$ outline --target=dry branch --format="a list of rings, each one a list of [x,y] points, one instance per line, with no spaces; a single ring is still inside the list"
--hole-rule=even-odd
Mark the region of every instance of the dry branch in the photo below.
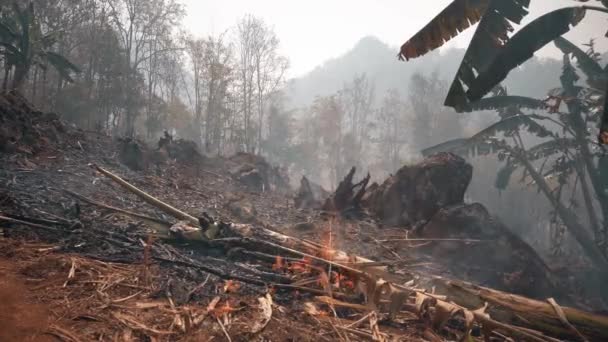
[[[12,218],[5,216],[0,215],[0,221],[4,221],[12,223],[20,224],[43,230],[54,232],[58,231],[57,230],[57,229],[39,224],[29,222]]]
[[[68,194],[82,201],[98,207],[112,211],[134,218],[139,219],[163,226],[167,228],[171,227],[171,223],[160,219],[137,213],[133,212],[123,209],[104,204],[88,198],[82,195],[72,191],[65,189],[64,191]]]
[[[199,220],[195,217],[188,214],[170,205],[165,203],[141,190],[114,174],[102,168],[92,164],[93,168],[104,175],[108,177],[127,190],[128,190],[149,204],[180,220],[186,221],[195,226],[199,226]]]

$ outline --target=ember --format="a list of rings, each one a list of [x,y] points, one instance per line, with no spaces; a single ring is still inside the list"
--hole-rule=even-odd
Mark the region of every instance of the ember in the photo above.
[[[280,256],[276,256],[276,260],[274,264],[272,266],[272,270],[275,271],[283,270],[285,266],[283,260],[284,259]]]
[[[232,280],[227,280],[224,285],[223,288],[224,293],[234,293],[238,292],[240,288],[240,284],[236,281]]]

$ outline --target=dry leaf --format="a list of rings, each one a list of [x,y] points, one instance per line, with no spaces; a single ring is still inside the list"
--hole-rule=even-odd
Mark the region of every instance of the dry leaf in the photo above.
[[[266,296],[258,298],[260,304],[260,308],[262,311],[261,319],[253,323],[252,332],[254,334],[261,332],[267,325],[270,321],[272,316],[272,306],[273,302],[270,294],[266,294]]]

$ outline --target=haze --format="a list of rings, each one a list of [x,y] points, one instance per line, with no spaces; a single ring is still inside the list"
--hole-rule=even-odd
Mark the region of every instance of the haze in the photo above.
[[[292,77],[301,76],[331,58],[337,57],[349,50],[363,37],[372,35],[392,46],[398,47],[421,28],[440,11],[452,1],[448,0],[417,1],[391,0],[311,0],[304,2],[277,0],[254,1],[244,0],[202,1],[198,0],[183,0],[187,8],[187,17],[184,23],[187,29],[198,35],[205,35],[224,32],[229,29],[246,14],[252,14],[262,18],[274,28],[280,38],[283,53],[289,57],[291,67],[288,74]],[[589,19],[565,36],[577,43],[587,42],[590,37],[601,38],[604,33],[600,28],[605,19],[594,13],[588,13]],[[574,4],[572,0],[533,1],[530,10],[532,15],[527,17],[525,22],[529,22],[545,11]],[[474,32],[470,29],[445,47],[465,47]],[[539,56],[560,56],[554,48],[547,48],[539,52]],[[598,40],[602,47],[606,46],[604,40]]]

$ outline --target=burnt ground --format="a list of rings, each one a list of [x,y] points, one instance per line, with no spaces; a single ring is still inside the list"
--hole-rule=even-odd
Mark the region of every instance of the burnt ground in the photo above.
[[[368,338],[336,330],[336,325],[346,326],[361,318],[354,315],[349,322],[348,312],[333,319],[323,311],[316,315],[307,314],[305,304],[314,297],[297,291],[277,290],[235,281],[237,290],[226,290],[227,275],[256,276],[256,270],[265,268],[247,260],[231,261],[223,251],[185,243],[167,244],[154,240],[154,255],[171,259],[181,255],[223,272],[222,276],[146,257],[147,234],[153,232],[155,226],[79,201],[64,190],[69,190],[103,203],[170,221],[175,221],[137,199],[94,171],[88,164],[94,163],[111,170],[140,188],[184,211],[198,216],[205,212],[229,222],[249,222],[292,235],[319,241],[327,238],[330,225],[314,210],[295,210],[290,191],[256,192],[232,178],[228,171],[233,166],[228,159],[207,159],[204,165],[183,165],[171,160],[145,171],[133,171],[118,161],[119,141],[98,133],[71,130],[47,143],[41,143],[33,153],[22,144],[10,153],[0,153],[0,214],[40,225],[43,229],[15,223],[3,223],[0,227],[0,269],[3,275],[0,284],[0,327],[0,341],[137,341],[176,341],[227,340],[227,335],[233,340],[307,341]],[[352,252],[380,258],[397,254],[391,249],[385,250],[362,225],[332,223],[333,247],[351,247]],[[417,340],[427,329],[412,317],[412,323],[384,327],[382,331],[402,340]],[[261,333],[251,334],[251,326],[261,317],[259,299],[273,291],[272,319]],[[191,322],[198,318],[207,317],[196,325]],[[300,224],[317,221],[316,225]]]
[[[149,341],[254,340],[267,341],[358,340],[443,340],[415,315],[404,312],[398,319],[374,321],[355,310],[313,305],[315,295],[286,287],[275,287],[267,279],[270,274],[279,282],[296,271],[274,272],[277,261],[249,257],[244,253],[190,241],[165,241],[157,237],[154,224],[91,205],[67,193],[73,192],[95,201],[175,223],[174,219],[146,204],[94,170],[90,164],[100,165],[161,200],[197,217],[205,213],[225,222],[248,223],[325,246],[379,261],[388,266],[396,281],[423,283],[423,275],[438,275],[468,279],[465,270],[455,274],[446,261],[419,250],[445,245],[450,250],[465,250],[481,242],[475,240],[441,241],[411,240],[404,228],[383,226],[366,215],[355,220],[342,219],[333,214],[313,209],[296,209],[293,190],[282,188],[265,191],[242,183],[231,171],[239,169],[239,159],[202,158],[194,163],[167,157],[147,163],[145,168],[134,171],[122,163],[119,155],[124,143],[102,134],[73,129],[58,121],[56,117],[39,113],[13,127],[3,126],[6,132],[27,132],[5,140],[0,152],[0,214],[13,219],[12,223],[2,222],[0,226],[0,326],[10,328],[0,331],[0,341]],[[568,294],[559,301],[587,309],[602,308],[601,300],[568,284],[561,291]],[[264,316],[264,299],[269,293],[273,301],[271,319],[260,332],[252,332]],[[480,260],[473,268],[484,268],[508,280],[519,274],[494,269]],[[572,273],[562,277],[571,281]]]

